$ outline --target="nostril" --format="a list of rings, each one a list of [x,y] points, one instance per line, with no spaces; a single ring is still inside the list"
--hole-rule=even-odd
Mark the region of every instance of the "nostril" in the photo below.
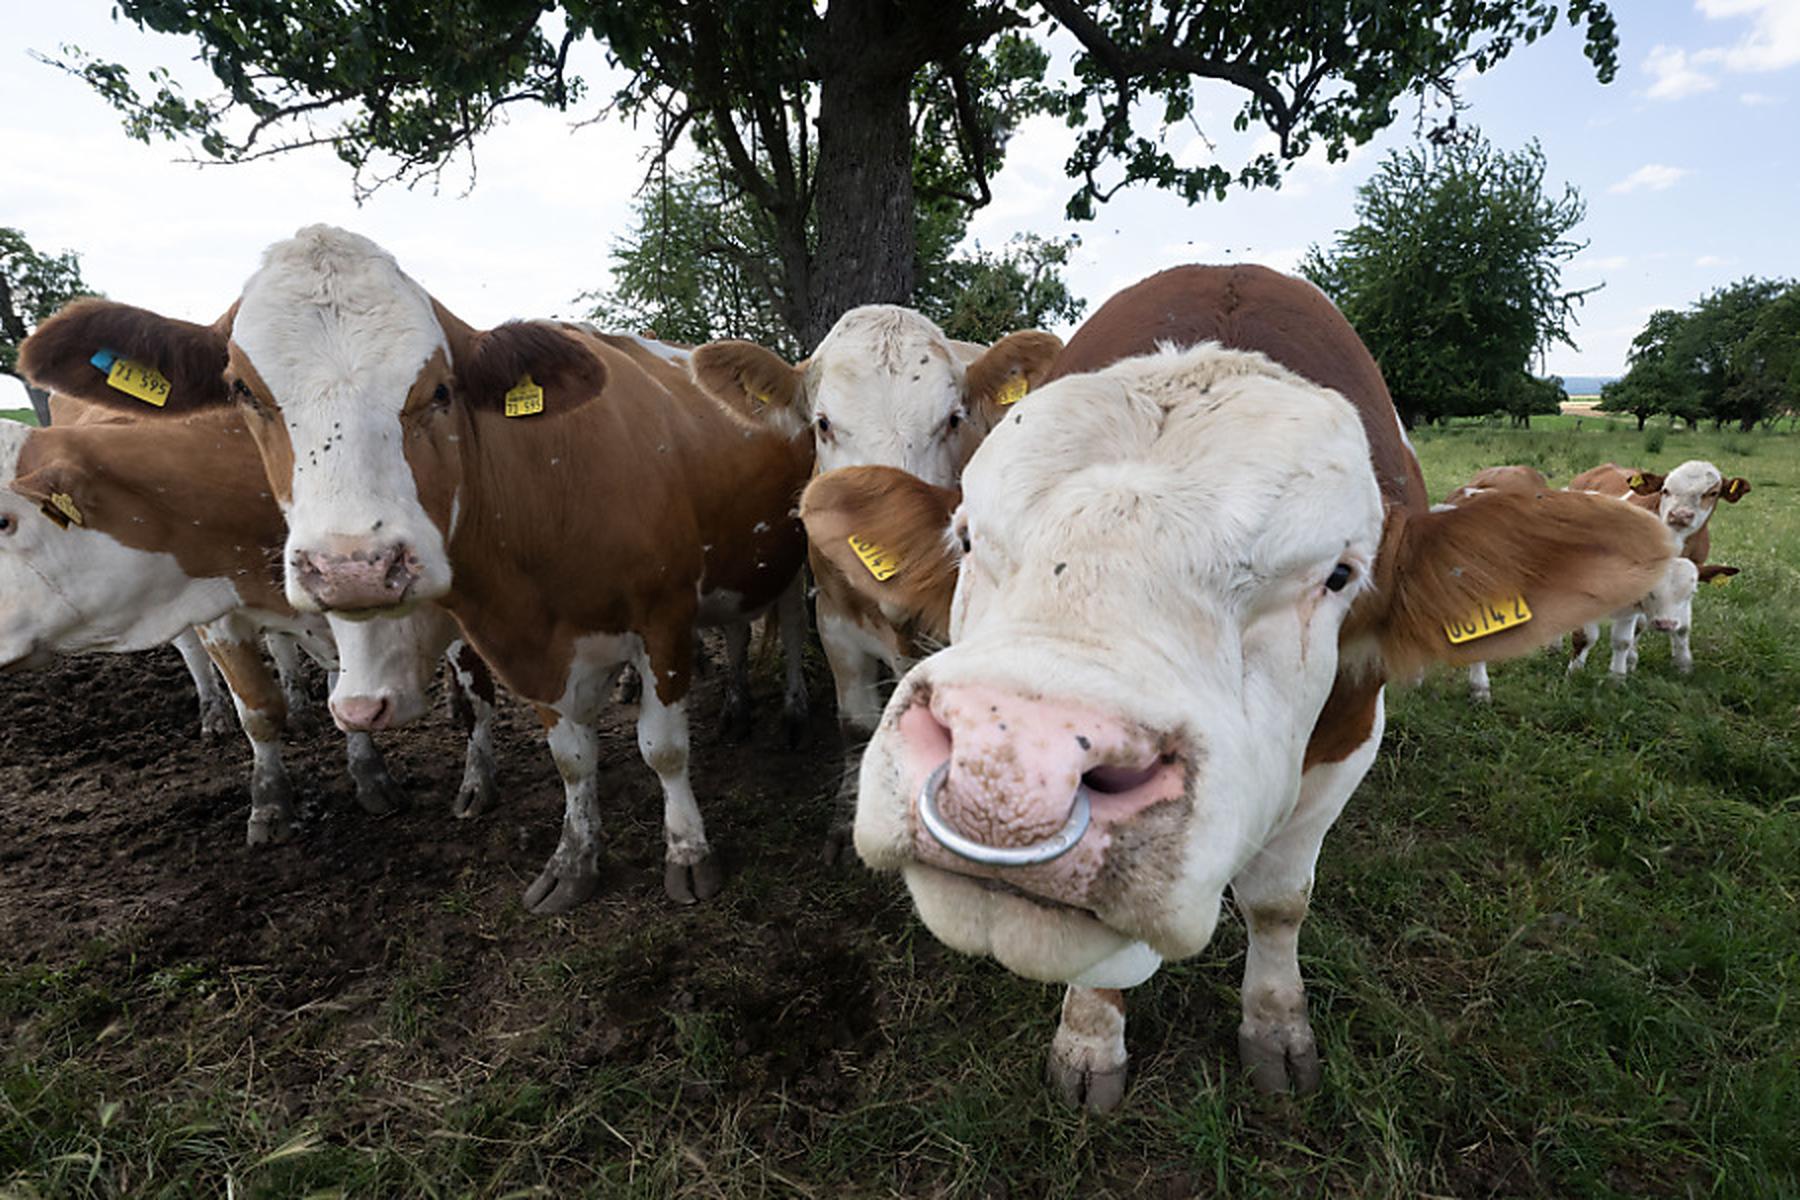
[[[1144,766],[1135,768],[1112,765],[1097,766],[1083,773],[1081,777],[1082,784],[1093,792],[1109,795],[1126,793],[1144,785],[1155,777],[1163,765],[1160,759]]]

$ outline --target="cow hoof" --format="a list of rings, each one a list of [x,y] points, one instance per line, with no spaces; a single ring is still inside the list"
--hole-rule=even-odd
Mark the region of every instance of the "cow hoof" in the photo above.
[[[405,798],[404,788],[383,770],[378,776],[366,780],[358,779],[355,791],[356,800],[365,813],[376,816],[388,815],[401,807]]]
[[[292,819],[288,812],[274,808],[252,809],[247,827],[247,845],[254,846],[284,843],[289,840],[293,832]]]
[[[553,867],[547,867],[525,892],[523,902],[528,911],[536,915],[549,916],[569,912],[593,897],[599,891],[599,878],[597,874],[559,876]]]
[[[740,695],[728,698],[721,712],[720,719],[721,738],[728,743],[740,743],[748,739],[752,728],[752,714],[751,705],[747,697]]]
[[[1240,1030],[1239,1039],[1240,1060],[1256,1090],[1263,1095],[1293,1094],[1306,1095],[1316,1092],[1321,1085],[1322,1071],[1316,1044],[1310,1029],[1304,1027],[1259,1035]]]
[[[1122,1103],[1128,1076],[1128,1063],[1122,1063],[1116,1067],[1104,1068],[1064,1061],[1053,1049],[1046,1065],[1046,1079],[1066,1105],[1085,1109],[1097,1115],[1114,1111]]]
[[[664,884],[667,895],[678,904],[688,905],[711,899],[723,889],[724,876],[716,855],[710,849],[700,860],[692,864],[666,863]]]
[[[784,709],[782,723],[784,741],[788,750],[797,751],[807,743],[810,724],[810,715],[805,707]]]
[[[1487,704],[1491,703],[1491,690],[1471,690],[1470,697],[1471,702],[1477,704]]]
[[[477,817],[491,810],[495,803],[497,790],[492,780],[488,778],[477,781],[464,781],[453,801],[452,812],[455,819],[462,820]]]
[[[231,711],[222,707],[203,711],[201,721],[201,733],[203,740],[233,736],[239,728],[235,716]]]

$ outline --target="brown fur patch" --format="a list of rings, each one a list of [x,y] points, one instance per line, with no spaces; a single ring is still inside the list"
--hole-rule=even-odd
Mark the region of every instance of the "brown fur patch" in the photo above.
[[[585,338],[555,323],[539,321],[510,322],[486,331],[476,331],[433,299],[432,304],[450,346],[453,372],[460,398],[473,409],[504,413],[506,393],[519,385],[527,374],[544,393],[544,416],[554,416],[598,398],[606,382],[606,370]]]
[[[109,408],[142,414],[176,414],[228,403],[223,374],[226,364],[228,318],[209,326],[164,317],[148,310],[89,296],[71,302],[37,328],[20,347],[19,366],[22,374],[37,386]],[[152,367],[169,379],[172,389],[165,405],[159,409],[107,385],[107,373],[92,365],[90,358],[103,349]]]
[[[1024,380],[1028,393],[1038,388],[1048,376],[1053,362],[1064,346],[1061,339],[1048,332],[1029,330],[1013,332],[1000,339],[967,366],[965,377],[965,402],[976,441],[994,428],[1010,406],[998,402],[1002,391],[1016,380]]]
[[[800,420],[810,420],[810,414],[804,411],[803,366],[793,366],[768,349],[744,340],[728,339],[704,344],[692,352],[689,371],[699,386],[738,412],[756,418],[769,406],[790,408],[800,413]]]
[[[812,544],[856,590],[877,603],[903,611],[921,635],[943,642],[948,638],[949,610],[960,560],[948,542],[949,517],[960,502],[960,491],[932,486],[906,472],[891,467],[854,467],[825,473],[814,480],[801,496],[800,515]],[[901,568],[885,581],[877,580],[847,542],[852,534],[897,557]]]
[[[1532,467],[1523,465],[1505,465],[1486,468],[1479,471],[1465,484],[1453,490],[1442,502],[1449,504],[1461,504],[1466,498],[1465,489],[1488,490],[1506,490],[1528,492],[1548,490],[1549,484],[1543,473]]]

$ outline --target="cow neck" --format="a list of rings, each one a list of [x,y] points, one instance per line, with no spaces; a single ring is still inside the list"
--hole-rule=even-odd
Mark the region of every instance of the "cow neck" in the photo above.
[[[130,548],[173,555],[185,573],[196,580],[219,578],[233,584],[244,606],[288,614],[278,573],[286,527],[271,493],[255,444],[234,413],[225,411],[163,421],[97,420],[34,431],[19,454],[18,477],[62,462],[79,471],[83,525]]]
[[[757,510],[781,520],[805,481],[810,454],[765,427],[740,419],[675,375],[654,377],[629,354],[595,339],[608,373],[603,394],[564,414],[511,419],[483,410],[467,418],[458,522],[448,544],[455,583],[446,602],[480,652],[515,691],[539,703],[555,703],[564,693],[576,639],[589,635],[640,632],[696,605],[702,581],[714,574],[714,556],[732,551],[730,530],[749,527]],[[796,523],[788,556],[796,566],[805,547]]]

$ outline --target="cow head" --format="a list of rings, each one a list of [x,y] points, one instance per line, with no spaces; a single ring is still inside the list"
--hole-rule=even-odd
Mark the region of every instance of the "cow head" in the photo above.
[[[873,868],[902,870],[924,921],[953,948],[990,955],[1031,978],[1113,988],[1139,982],[1161,958],[1192,954],[1211,938],[1223,890],[1292,810],[1319,714],[1339,681],[1415,673],[1428,661],[1514,655],[1645,593],[1672,552],[1669,538],[1650,516],[1602,497],[1491,492],[1445,512],[1384,508],[1363,423],[1349,402],[1258,355],[1206,345],[1124,360],[1096,374],[1061,377],[998,427],[967,465],[960,499],[871,467],[822,476],[808,487],[801,510],[814,544],[873,600],[947,634],[951,644],[903,677],[863,758],[855,828],[856,849]],[[1456,644],[1446,632],[1482,604],[1505,609],[1492,637]],[[864,567],[850,538],[885,552],[883,578]]]
[[[1702,460],[1688,460],[1664,476],[1649,472],[1639,472],[1632,475],[1628,485],[1639,495],[1656,495],[1658,499],[1658,515],[1678,538],[1685,539],[1705,528],[1720,499],[1734,504],[1751,490],[1749,482],[1740,476],[1726,479],[1714,464]]]
[[[241,407],[289,526],[284,558],[286,597],[299,610],[369,613],[442,597],[452,584],[446,545],[457,524],[464,466],[479,422],[507,412],[545,421],[592,398],[600,390],[604,369],[576,335],[542,323],[512,323],[485,332],[472,329],[439,305],[374,242],[339,229],[314,225],[271,247],[230,312],[211,326],[192,325],[105,300],[81,300],[44,324],[22,348],[21,366],[34,381],[96,402],[155,416],[232,403]],[[123,381],[101,362],[134,364]],[[150,388],[121,388],[149,376]]]
[[[1653,629],[1663,632],[1685,631],[1691,628],[1692,603],[1700,578],[1700,569],[1687,558],[1677,557],[1671,560],[1658,582],[1639,602],[1637,606]]]
[[[753,343],[723,340],[697,348],[692,359],[693,374],[700,384],[744,412],[774,411],[793,433],[811,424],[819,471],[862,465],[885,465],[904,470],[938,487],[953,484],[969,454],[1010,405],[1041,381],[1062,342],[1053,335],[1036,331],[1015,332],[988,349],[950,341],[934,323],[911,309],[882,305],[855,308],[840,318],[809,360],[795,366]]]

